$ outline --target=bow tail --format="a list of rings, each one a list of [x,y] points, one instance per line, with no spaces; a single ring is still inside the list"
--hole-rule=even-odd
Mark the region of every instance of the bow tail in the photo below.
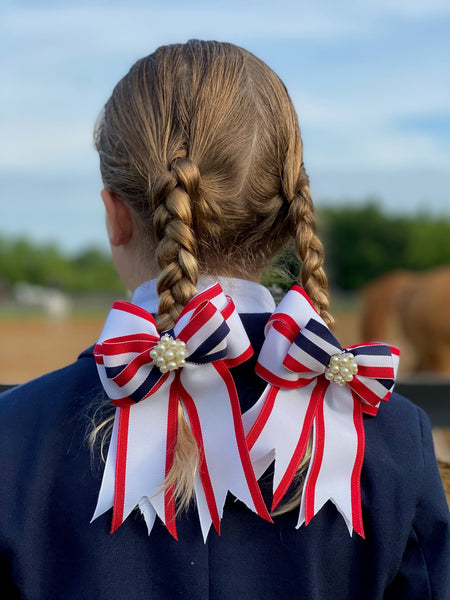
[[[138,504],[145,519],[149,534],[152,528],[157,514],[166,525],[171,534],[176,538],[175,519],[175,511],[172,490],[162,491],[162,484],[173,461],[173,450],[176,444],[177,414],[178,401],[173,378],[169,378],[153,395],[134,405],[117,409],[115,417],[112,435],[97,505],[93,520],[113,506],[113,515],[111,532],[115,531]]]
[[[90,523],[110,509],[114,504],[114,483],[117,448],[117,444],[119,417],[120,409],[116,407],[116,409],[112,432],[106,461],[96,507]]]
[[[199,475],[196,480],[196,496],[199,515],[205,540],[212,522],[218,531],[228,490],[260,516],[270,521],[270,517],[264,502],[252,468],[245,437],[237,394],[232,376],[222,360],[212,364],[203,365],[201,372],[187,364],[181,375],[180,395],[199,449],[200,456]]]
[[[274,481],[273,485],[274,489],[272,508],[273,511],[284,496],[293,480],[303,457],[306,449],[318,403],[323,395],[323,385],[315,380],[300,389],[281,389],[274,386],[267,386],[266,390],[261,399],[263,403],[259,414],[247,435],[247,439],[250,449],[250,455],[258,476],[262,475],[261,468],[267,467],[275,455]],[[246,412],[243,420],[248,428],[249,420]],[[254,406],[250,411],[250,417],[253,412]]]
[[[337,388],[329,385],[322,400],[319,404],[314,420],[313,452],[305,483],[300,509],[298,528],[305,522],[306,526],[327,501],[331,500],[343,517],[350,534],[355,530],[360,536],[364,537],[361,508],[360,485],[360,478],[364,453],[364,433],[361,402],[346,388]]]

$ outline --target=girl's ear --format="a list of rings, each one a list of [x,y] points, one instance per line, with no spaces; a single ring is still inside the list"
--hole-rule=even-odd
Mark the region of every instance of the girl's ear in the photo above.
[[[121,246],[129,243],[133,235],[133,230],[134,226],[131,211],[127,204],[121,200],[113,193],[103,188],[101,195],[105,207],[106,215],[106,224],[109,241],[112,246]]]

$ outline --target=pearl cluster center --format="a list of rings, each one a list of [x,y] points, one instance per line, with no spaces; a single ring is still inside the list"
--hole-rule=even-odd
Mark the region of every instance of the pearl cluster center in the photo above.
[[[343,353],[331,355],[329,363],[325,371],[326,380],[333,381],[339,385],[342,386],[349,382],[351,382],[358,371],[358,367],[356,363],[354,355],[350,352],[341,352]]]
[[[185,365],[186,352],[185,343],[181,340],[172,338],[169,334],[164,334],[159,341],[150,352],[150,357],[162,373],[175,370]]]

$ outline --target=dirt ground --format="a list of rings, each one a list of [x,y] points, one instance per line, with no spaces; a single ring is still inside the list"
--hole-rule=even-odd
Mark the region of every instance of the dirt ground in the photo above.
[[[79,353],[96,342],[104,324],[104,317],[76,317],[64,320],[52,320],[42,317],[30,317],[24,316],[22,319],[0,319],[0,383],[5,384],[22,383],[48,372],[62,367],[71,363],[76,360]]]
[[[94,317],[78,317],[57,321],[45,318],[24,316],[21,318],[7,319],[3,316],[0,320],[0,384],[15,384],[22,383],[75,361],[79,353],[96,342],[102,329],[107,312],[105,308],[105,314]],[[361,342],[358,335],[359,323],[357,312],[346,312],[337,313],[337,318],[335,334],[343,346]],[[441,473],[450,506],[450,464],[441,463]],[[407,373],[412,362],[412,357],[407,348],[402,348],[401,373]]]

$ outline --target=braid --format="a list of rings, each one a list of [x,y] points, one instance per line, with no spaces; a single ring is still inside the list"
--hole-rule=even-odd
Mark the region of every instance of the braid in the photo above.
[[[297,192],[290,202],[289,209],[289,218],[291,226],[291,233],[294,239],[296,252],[301,262],[300,283],[307,293],[315,307],[328,326],[332,326],[334,319],[329,313],[328,283],[323,267],[324,257],[323,246],[315,232],[316,227],[315,223],[313,202],[311,197],[308,177],[302,164],[299,180],[297,186]]]
[[[199,169],[186,157],[177,157],[172,161],[170,171],[156,181],[153,191],[154,202],[157,207],[154,213],[153,224],[156,238],[159,243],[156,252],[156,256],[160,272],[157,284],[157,291],[159,296],[158,325],[160,331],[170,329],[189,300],[197,293],[196,286],[198,279],[197,244],[192,227],[193,223],[191,200],[197,195],[200,182]]]
[[[152,191],[156,209],[154,213],[153,225],[156,238],[159,242],[156,253],[160,273],[157,284],[159,303],[157,322],[160,332],[172,328],[184,307],[197,292],[196,287],[198,279],[197,245],[193,229],[193,221],[191,201],[197,197],[200,183],[200,174],[196,165],[189,159],[183,156],[177,156],[172,160],[170,171],[158,179]],[[199,459],[197,444],[190,428],[185,419],[181,403],[178,404],[177,444],[173,450],[173,464],[164,481],[164,488],[172,490],[177,503],[177,513],[188,508],[194,492],[194,478],[198,467]]]

